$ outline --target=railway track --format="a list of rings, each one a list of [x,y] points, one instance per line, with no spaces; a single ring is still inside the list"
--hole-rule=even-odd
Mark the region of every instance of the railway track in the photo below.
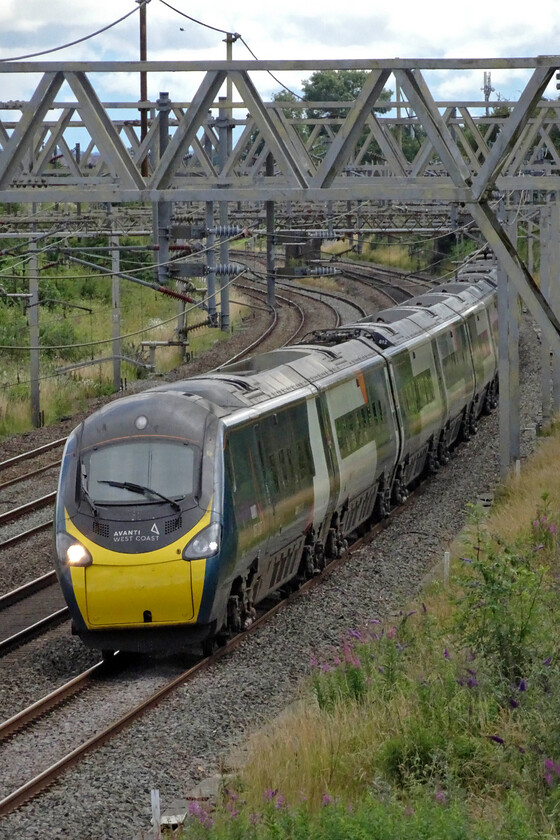
[[[0,597],[0,657],[59,624],[67,619],[69,613],[57,584],[55,571],[50,571],[11,591]]]
[[[32,799],[58,779],[66,771],[77,764],[87,755],[107,743],[126,727],[136,721],[147,711],[154,708],[181,686],[195,679],[200,672],[218,661],[237,648],[250,635],[256,632],[279,612],[330,577],[337,568],[348,560],[353,551],[370,541],[387,526],[388,520],[376,524],[368,534],[356,540],[344,554],[330,561],[319,575],[305,582],[299,589],[284,596],[280,601],[268,603],[252,625],[207,656],[199,659],[137,703],[132,705],[121,715],[94,734],[82,740],[80,736],[83,725],[80,715],[73,712],[70,702],[84,691],[93,688],[99,691],[100,681],[111,691],[110,680],[126,669],[126,658],[118,653],[109,661],[101,662],[74,677],[63,685],[0,724],[0,752],[9,740],[11,750],[18,752],[17,740],[27,737],[39,720],[47,726],[51,715],[65,707],[65,720],[74,722],[75,731],[72,748],[49,763],[50,758],[41,770],[8,792],[3,792],[0,801],[0,816],[5,816]],[[34,768],[44,760],[35,755],[33,763]],[[66,723],[64,731],[67,736],[70,723]]]

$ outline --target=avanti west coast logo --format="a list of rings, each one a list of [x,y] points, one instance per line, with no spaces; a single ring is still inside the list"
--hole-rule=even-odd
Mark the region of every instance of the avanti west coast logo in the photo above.
[[[159,540],[160,532],[156,523],[151,526],[149,533],[144,533],[140,528],[130,529],[119,529],[114,531],[113,536],[113,542],[156,542]]]

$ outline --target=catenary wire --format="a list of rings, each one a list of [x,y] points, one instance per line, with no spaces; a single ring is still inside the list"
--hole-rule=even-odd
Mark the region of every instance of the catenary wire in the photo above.
[[[0,58],[1,63],[16,61],[33,58],[59,51],[91,39],[109,30],[137,12],[140,7],[145,5],[151,0],[136,0],[139,5],[115,21],[90,34],[83,37],[56,47],[51,48],[23,55],[8,57],[4,58]]]

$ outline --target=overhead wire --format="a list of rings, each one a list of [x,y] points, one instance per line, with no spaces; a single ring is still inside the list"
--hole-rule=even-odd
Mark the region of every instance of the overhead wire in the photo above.
[[[176,13],[194,23],[203,27],[232,37],[233,42],[240,40],[256,61],[258,58],[242,36],[238,33],[223,29],[206,23],[189,15],[173,6],[166,0],[160,0],[161,3]],[[268,75],[278,84],[284,89],[303,102],[307,101],[301,95],[292,90],[280,81],[271,71],[267,70]]]
[[[132,10],[113,22],[99,29],[94,32],[75,40],[52,48],[46,49],[32,53],[16,56],[0,58],[0,63],[3,63],[28,59],[37,57],[66,49],[72,46],[82,43],[95,37],[109,30],[128,18],[132,15],[138,12],[139,8],[147,4],[151,0],[134,0],[138,4]]]

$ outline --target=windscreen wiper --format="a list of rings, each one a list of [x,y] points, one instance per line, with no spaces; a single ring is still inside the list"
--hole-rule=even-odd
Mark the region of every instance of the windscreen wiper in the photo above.
[[[145,496],[151,494],[160,498],[169,503],[175,510],[180,511],[181,509],[180,505],[174,500],[149,487],[126,481],[122,482],[113,480],[98,480],[98,484],[106,484],[110,486],[125,489]]]
[[[87,485],[87,477],[82,464],[81,483],[81,494],[83,498],[87,501],[95,517],[99,516],[98,515],[98,511],[96,506],[88,490]]]

